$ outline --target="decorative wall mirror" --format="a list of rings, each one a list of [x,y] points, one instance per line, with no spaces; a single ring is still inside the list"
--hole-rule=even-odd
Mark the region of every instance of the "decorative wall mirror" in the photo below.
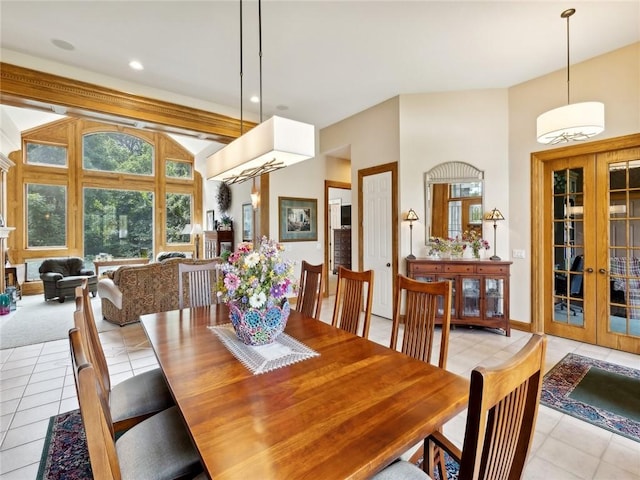
[[[429,242],[429,237],[455,238],[456,236],[461,237],[464,231],[475,230],[482,236],[483,206],[484,172],[465,162],[446,162],[436,166],[424,174],[425,188],[425,243]]]

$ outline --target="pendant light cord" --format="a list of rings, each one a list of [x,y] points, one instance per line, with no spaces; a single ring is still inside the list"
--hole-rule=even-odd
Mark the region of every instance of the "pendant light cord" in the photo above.
[[[263,103],[262,99],[263,95],[262,90],[262,25],[261,4],[261,0],[258,0],[258,15],[259,37],[259,93],[260,111],[259,113],[260,123],[262,123],[263,117]]]
[[[243,116],[243,2],[244,1],[240,0],[240,7],[239,11],[240,19],[239,23],[240,27],[240,66],[240,136],[242,136],[244,127]]]
[[[561,13],[561,18],[566,18],[567,22],[566,26],[567,48],[567,104],[570,105],[570,34],[570,30],[569,21],[571,16],[575,13],[575,9],[571,8],[566,10]]]

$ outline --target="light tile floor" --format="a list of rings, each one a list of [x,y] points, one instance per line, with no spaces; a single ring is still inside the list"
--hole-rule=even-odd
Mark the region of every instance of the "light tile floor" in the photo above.
[[[77,402],[69,358],[67,339],[0,351],[0,480],[35,480],[50,416],[77,408]],[[532,449],[524,477],[528,480],[543,479],[548,480],[591,479],[612,480],[617,479],[640,480],[640,444],[545,407],[540,406]],[[451,332],[448,367],[453,372],[468,377],[472,368],[481,363],[487,364],[505,359],[517,351],[528,339],[528,334],[513,330],[510,338],[486,330],[457,328]],[[140,325],[136,324],[103,333],[101,336],[114,384],[130,376],[155,367],[156,361]],[[549,336],[546,367],[550,368],[568,353],[572,352],[640,369],[640,356]],[[369,339],[388,346],[391,327],[390,320],[373,317]],[[443,432],[459,445],[463,443],[465,412],[445,425]],[[333,296],[323,303],[322,320],[330,321],[333,305]]]

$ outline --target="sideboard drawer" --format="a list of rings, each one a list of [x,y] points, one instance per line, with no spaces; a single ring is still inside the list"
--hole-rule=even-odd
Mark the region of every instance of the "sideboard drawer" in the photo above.
[[[488,274],[509,274],[509,265],[477,265],[477,273]]]
[[[451,273],[475,273],[475,264],[469,264],[467,265],[463,264],[444,264],[444,272]]]
[[[412,264],[410,268],[410,274],[439,273],[443,272],[443,264],[438,263],[434,263],[422,264]]]

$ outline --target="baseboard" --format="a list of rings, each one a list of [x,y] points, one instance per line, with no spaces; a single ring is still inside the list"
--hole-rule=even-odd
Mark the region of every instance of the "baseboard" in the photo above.
[[[519,321],[511,320],[509,322],[511,330],[512,329],[513,329],[530,333],[532,332],[532,324],[530,323],[523,322]]]

